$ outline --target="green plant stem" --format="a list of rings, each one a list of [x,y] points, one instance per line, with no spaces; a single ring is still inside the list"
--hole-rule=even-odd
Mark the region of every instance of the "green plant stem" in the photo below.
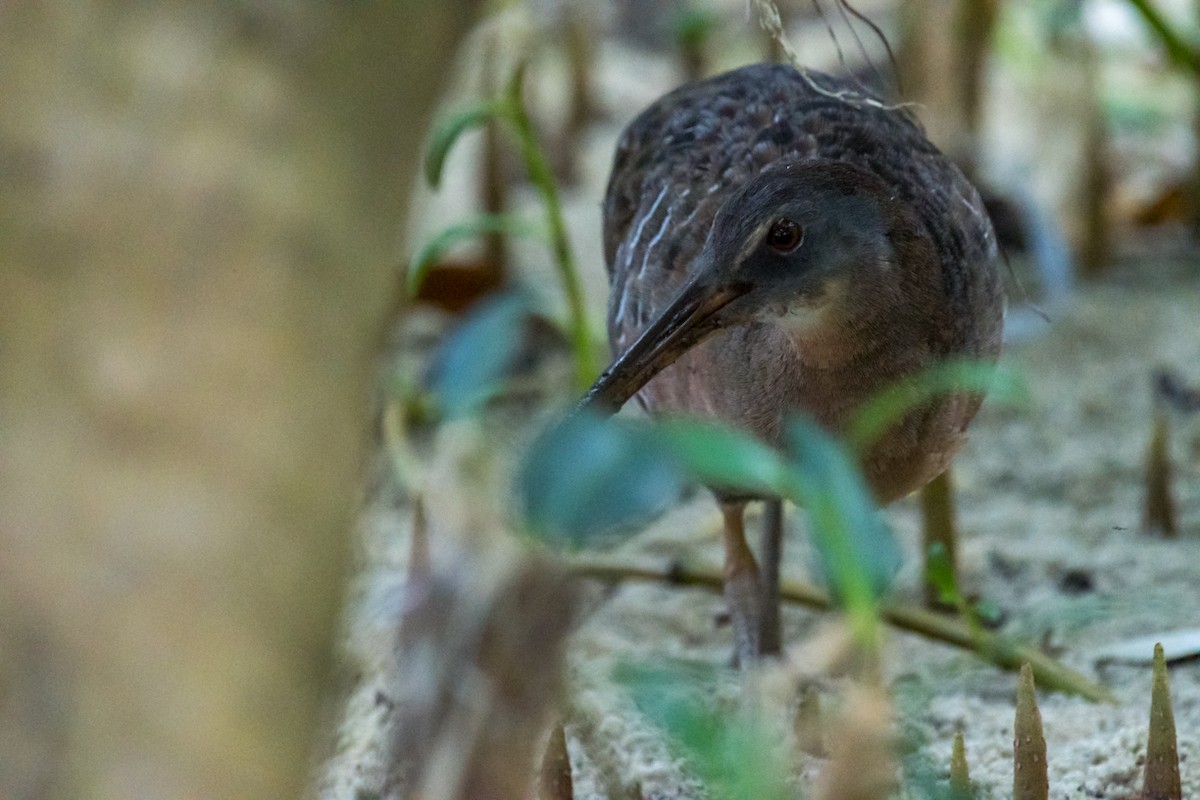
[[[410,263],[406,277],[406,284],[409,295],[416,296],[429,272],[452,246],[462,241],[475,238],[483,234],[513,237],[544,238],[543,232],[537,226],[514,215],[505,213],[485,213],[445,228],[419,250]]]
[[[1030,663],[1039,686],[1077,695],[1096,702],[1116,703],[1115,697],[1106,689],[1036,649],[1008,641],[986,630],[974,630],[960,620],[935,614],[920,608],[887,603],[879,609],[883,620],[893,626],[958,648],[971,651],[997,666],[1010,671],[1018,671],[1023,663]],[[574,575],[610,582],[637,580],[678,584],[720,591],[723,584],[722,572],[717,567],[689,565],[685,566],[671,565],[660,567],[633,564],[609,559],[575,558],[568,563]],[[780,593],[783,600],[821,610],[832,610],[834,606],[827,594],[814,586],[796,581],[782,581]]]
[[[401,400],[391,399],[384,410],[382,422],[384,446],[392,467],[393,479],[398,486],[405,490],[409,490],[420,484],[424,471],[420,459],[409,446],[406,431],[406,416]]]
[[[566,296],[568,307],[568,334],[573,347],[577,388],[582,390],[590,386],[598,373],[591,342],[581,281],[569,241],[560,198],[549,161],[537,140],[532,123],[525,109],[521,97],[522,70],[518,70],[509,89],[504,115],[515,130],[520,151],[530,179],[542,198],[552,250]]]
[[[814,524],[814,528],[826,531],[826,546],[831,553],[837,582],[844,599],[843,605],[854,640],[872,657],[877,657],[881,641],[879,626],[880,608],[866,573],[856,561],[854,552],[850,544],[850,535],[845,526],[845,519],[834,510],[829,510],[824,524]],[[798,494],[790,497],[795,502],[805,498]],[[817,513],[817,507],[811,503],[813,512]]]
[[[1170,58],[1175,64],[1192,72],[1195,77],[1200,78],[1200,49],[1191,45],[1171,27],[1157,9],[1147,0],[1129,0],[1129,2],[1139,13],[1161,42]]]
[[[920,500],[922,516],[922,558],[924,570],[923,581],[924,602],[927,608],[936,609],[942,604],[941,592],[933,576],[934,566],[931,562],[931,549],[936,545],[941,545],[951,581],[957,583],[957,534],[954,511],[953,487],[950,470],[948,469],[928,483],[920,492]],[[955,590],[956,599],[962,596]]]

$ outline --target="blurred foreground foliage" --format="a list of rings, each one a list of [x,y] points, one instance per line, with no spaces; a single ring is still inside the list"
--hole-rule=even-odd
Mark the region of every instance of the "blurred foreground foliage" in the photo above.
[[[783,800],[791,795],[788,789],[788,764],[749,703],[735,712],[715,708],[711,701],[713,677],[693,667],[668,663],[648,664],[625,663],[617,668],[616,679],[626,688],[639,711],[664,731],[716,800],[740,800],[744,798],[758,798],[762,800]]]
[[[499,476],[516,488],[508,529],[553,550],[575,551],[605,545],[633,533],[650,517],[663,511],[692,482],[757,495],[783,497],[804,510],[829,604],[842,610],[862,680],[877,681],[883,621],[968,649],[1009,670],[1031,661],[1043,685],[1102,700],[1108,693],[1041,654],[983,629],[989,611],[964,600],[945,553],[932,552],[930,573],[943,600],[958,610],[962,623],[883,603],[902,559],[898,541],[877,508],[858,469],[856,454],[908,413],[942,392],[988,393],[995,401],[1018,405],[1028,396],[1022,380],[1002,366],[956,362],[942,365],[867,402],[852,426],[848,443],[839,441],[800,415],[787,422],[787,445],[779,451],[729,426],[706,420],[604,419],[579,411],[551,414],[538,434],[525,433],[524,453]],[[713,708],[705,677],[692,668],[662,663],[624,664],[616,676],[643,715],[659,726],[715,797],[787,796],[786,768],[773,763],[760,720],[751,712],[730,716]],[[460,322],[429,361],[425,384],[443,420],[472,421],[485,448],[491,398],[502,408],[513,391],[514,343],[534,311],[516,295],[505,295],[484,303]],[[919,741],[894,751],[910,785],[932,797],[949,796],[937,769],[920,756]]]
[[[865,646],[874,647],[879,598],[887,590],[901,562],[900,545],[879,512],[859,470],[855,454],[914,409],[940,393],[990,391],[998,402],[1019,403],[1027,396],[1023,382],[1012,372],[986,364],[953,361],[939,366],[868,401],[851,426],[850,447],[798,414],[787,425],[787,447],[780,452],[743,432],[717,421],[692,419],[604,419],[578,411],[550,424],[533,440],[514,478],[521,518],[516,525],[542,541],[575,549],[636,532],[638,523],[665,509],[690,481],[754,496],[780,496],[806,511],[824,582],[837,602],[846,609]],[[487,401],[504,391],[531,308],[516,294],[504,294],[481,304],[448,335],[426,369],[424,405],[432,404],[440,418],[449,419],[481,413]],[[953,597],[952,575],[946,575],[942,591]]]

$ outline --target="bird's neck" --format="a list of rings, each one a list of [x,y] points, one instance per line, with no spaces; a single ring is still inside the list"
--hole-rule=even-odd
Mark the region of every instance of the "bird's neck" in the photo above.
[[[818,305],[797,305],[771,321],[777,336],[784,338],[803,366],[815,371],[834,371],[844,368],[860,368],[864,361],[895,359],[898,354],[912,347],[920,329],[903,292],[882,279],[871,287],[851,286],[845,283],[836,283],[826,287]]]
[[[801,405],[816,412],[821,423],[836,431],[847,424],[861,404],[892,384],[930,367],[938,359],[914,306],[903,301],[906,295],[881,284],[867,293],[836,292],[817,317],[786,319],[774,326],[771,336],[791,353],[796,394],[801,398]],[[794,324],[799,320],[808,324]]]

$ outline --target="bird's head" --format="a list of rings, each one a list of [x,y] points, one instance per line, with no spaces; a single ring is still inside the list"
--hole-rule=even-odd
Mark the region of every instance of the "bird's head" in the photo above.
[[[581,405],[611,413],[681,355],[722,328],[758,322],[780,325],[800,335],[827,325],[832,313],[843,308],[849,291],[872,285],[899,266],[892,231],[904,211],[878,176],[862,168],[839,162],[813,160],[786,165],[761,173],[739,189],[720,207],[702,250],[693,263],[689,278],[673,300],[596,382]]]

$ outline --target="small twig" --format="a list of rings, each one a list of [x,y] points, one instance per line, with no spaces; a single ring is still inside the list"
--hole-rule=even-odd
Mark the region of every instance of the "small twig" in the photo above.
[[[1111,692],[1038,650],[1008,641],[986,630],[973,630],[961,621],[910,606],[893,604],[881,607],[881,617],[890,625],[958,648],[971,651],[1000,668],[1015,672],[1026,662],[1030,664],[1041,687],[1077,695],[1096,702],[1117,702]],[[713,566],[675,565],[655,567],[601,559],[577,558],[569,562],[569,568],[577,576],[612,582],[635,580],[669,583],[720,591],[723,584],[722,571]],[[821,610],[830,610],[835,607],[826,593],[811,585],[791,580],[781,582],[780,595],[783,600]]]

